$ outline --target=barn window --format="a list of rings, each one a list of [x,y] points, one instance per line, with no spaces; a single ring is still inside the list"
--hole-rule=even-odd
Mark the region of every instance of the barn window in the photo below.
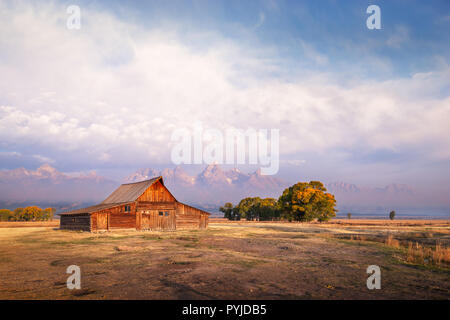
[[[74,218],[72,218],[72,222],[76,222],[76,219]]]
[[[161,210],[159,213],[159,216],[163,216],[164,214]]]
[[[169,212],[166,211],[165,214],[165,216],[169,216]]]
[[[125,212],[130,212],[131,210],[131,206],[130,205],[126,205],[125,208]]]

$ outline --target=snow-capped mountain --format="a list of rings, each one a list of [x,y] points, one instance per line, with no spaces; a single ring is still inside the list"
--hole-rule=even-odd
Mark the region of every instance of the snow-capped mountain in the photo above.
[[[278,197],[282,190],[290,184],[280,179],[269,176],[262,176],[259,170],[253,173],[244,173],[236,168],[229,170],[223,170],[218,164],[212,164],[207,166],[198,174],[194,176],[188,175],[179,165],[173,169],[166,168],[160,171],[148,168],[139,170],[126,178],[124,182],[136,182],[151,178],[150,174],[163,177],[166,185],[173,190],[174,194],[179,200],[203,204],[221,204],[225,201],[238,201],[247,196],[267,196]]]

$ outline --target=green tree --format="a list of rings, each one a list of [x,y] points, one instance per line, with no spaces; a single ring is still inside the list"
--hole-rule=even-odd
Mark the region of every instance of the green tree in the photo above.
[[[390,220],[394,220],[396,213],[395,211],[391,211],[389,214],[389,216]]]
[[[251,215],[257,220],[267,221],[268,220],[278,220],[280,211],[278,209],[278,203],[276,199],[270,198],[263,198],[265,199],[261,199],[252,207],[251,211],[255,211]]]
[[[233,217],[233,210],[234,208],[232,203],[228,202],[222,207],[221,206],[219,210],[224,213],[224,218],[226,218],[230,220],[234,220]]]
[[[309,182],[300,182],[284,190],[283,194],[278,199],[279,210],[281,211],[281,217],[290,221],[311,221],[315,219],[319,221],[326,221],[336,216],[336,201],[333,195],[326,192],[326,189],[322,183],[318,181],[313,181]]]
[[[347,213],[347,218],[350,219],[351,219],[351,213]]]
[[[255,209],[255,207],[261,200],[261,198],[257,197],[249,197],[241,200],[235,209],[236,213],[240,218],[244,218],[247,220],[253,220],[257,217],[258,213]]]
[[[0,221],[9,221],[13,215],[13,214],[10,210],[6,209],[0,209]]]

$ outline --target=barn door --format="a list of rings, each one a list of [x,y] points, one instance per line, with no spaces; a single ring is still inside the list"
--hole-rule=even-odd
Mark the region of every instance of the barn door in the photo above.
[[[147,212],[143,213],[142,214],[142,229],[145,230],[150,230],[151,228],[151,214]]]
[[[200,216],[199,228],[201,229],[205,229],[206,227],[206,219],[207,219],[206,215],[202,214]]]
[[[154,229],[157,230],[174,230],[176,229],[175,210],[159,210],[155,212],[155,222]]]
[[[100,230],[107,230],[108,228],[108,214],[104,213],[99,213],[97,219],[97,229]]]

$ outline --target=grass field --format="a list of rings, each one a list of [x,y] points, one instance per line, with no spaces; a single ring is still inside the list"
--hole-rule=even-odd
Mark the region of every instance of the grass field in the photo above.
[[[59,230],[53,226],[31,225],[0,228],[0,299],[450,299],[450,293],[450,220],[411,221],[337,220],[326,224],[286,223],[228,222],[220,221],[211,222],[207,230],[199,230],[168,232],[142,232],[124,230],[101,233],[90,233]],[[82,274],[80,290],[69,290],[66,286],[66,268],[70,265],[79,265]],[[381,269],[381,290],[368,290],[366,284],[367,276],[366,270],[369,265],[378,265]]]

